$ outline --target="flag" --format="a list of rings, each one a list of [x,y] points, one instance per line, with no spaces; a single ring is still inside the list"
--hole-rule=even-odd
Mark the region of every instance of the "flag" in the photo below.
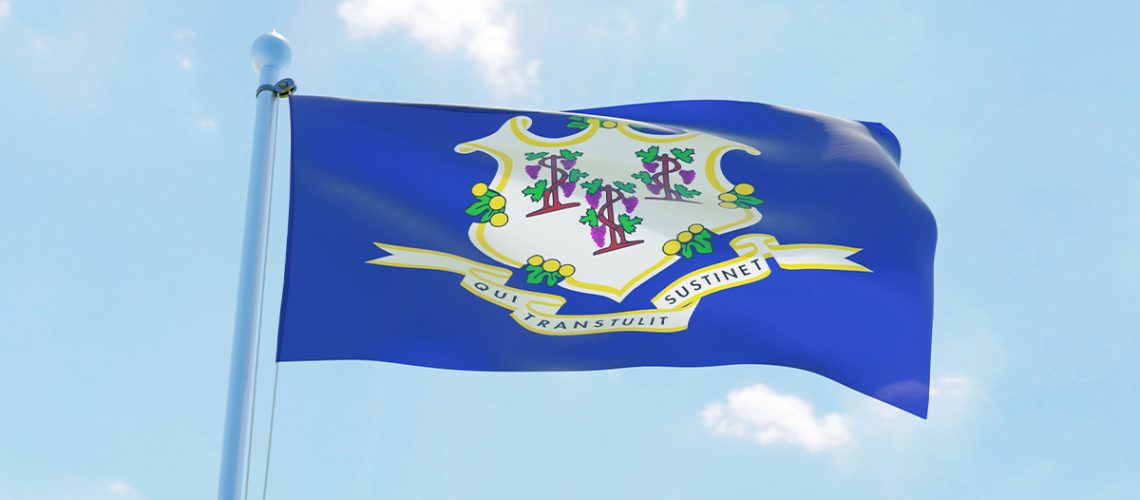
[[[770,105],[725,101],[679,101],[557,112],[371,102],[296,95],[290,98],[292,150],[287,257],[277,356],[279,361],[362,359],[459,370],[508,371],[592,370],[639,366],[783,365],[815,372],[919,416],[925,416],[928,400],[932,307],[932,272],[936,233],[933,216],[899,171],[900,146],[885,126]]]

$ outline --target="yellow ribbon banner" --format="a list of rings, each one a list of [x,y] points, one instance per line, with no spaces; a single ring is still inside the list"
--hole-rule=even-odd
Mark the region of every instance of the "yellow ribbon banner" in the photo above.
[[[835,245],[813,244],[780,245],[773,236],[765,234],[748,234],[733,239],[730,244],[739,257],[699,269],[676,280],[651,300],[655,308],[624,312],[581,315],[557,314],[567,299],[557,295],[533,292],[505,285],[513,273],[509,269],[483,264],[453,254],[375,242],[376,246],[392,255],[366,261],[370,264],[445,271],[463,275],[461,286],[477,296],[511,311],[512,318],[526,329],[543,335],[568,336],[624,331],[675,332],[686,329],[690,318],[701,298],[717,291],[758,281],[768,276],[772,270],[765,259],[772,258],[780,268],[789,270],[822,269],[870,272],[868,268],[847,259],[861,249]]]

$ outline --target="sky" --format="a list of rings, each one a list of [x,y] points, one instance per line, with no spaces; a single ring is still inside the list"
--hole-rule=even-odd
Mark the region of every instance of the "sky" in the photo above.
[[[273,376],[271,333],[262,342],[250,496],[276,498],[630,498],[1140,498],[1140,405],[1136,361],[1140,352],[1140,229],[1139,91],[1140,4],[1134,2],[670,1],[605,2],[340,0],[300,2],[0,0],[0,379],[0,499],[203,499],[216,491],[256,83],[248,48],[257,35],[276,28],[293,43],[292,76],[303,93],[377,100],[482,105],[556,110],[663,100],[713,98],[764,102],[887,124],[902,141],[902,170],[939,221],[930,419],[915,418],[810,372],[766,366],[527,374],[466,373],[358,361],[280,364],[270,468],[265,476],[267,419]],[[281,133],[271,225],[265,332],[274,332],[283,260],[288,138]]]

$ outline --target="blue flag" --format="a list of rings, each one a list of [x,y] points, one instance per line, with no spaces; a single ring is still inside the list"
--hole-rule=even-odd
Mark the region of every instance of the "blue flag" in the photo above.
[[[933,216],[899,172],[900,144],[884,126],[762,104],[722,101],[683,101],[598,108],[565,113],[353,101],[309,96],[291,97],[292,167],[287,261],[278,350],[278,361],[365,359],[450,369],[500,371],[594,370],[638,366],[782,365],[812,371],[922,417],[927,411],[932,313],[932,272],[936,233]]]

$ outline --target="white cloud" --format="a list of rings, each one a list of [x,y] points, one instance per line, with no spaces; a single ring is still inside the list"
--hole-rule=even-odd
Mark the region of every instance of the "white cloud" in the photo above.
[[[217,129],[217,122],[213,119],[208,118],[205,118],[198,120],[197,125],[200,129],[212,131]]]
[[[673,12],[676,20],[680,21],[684,20],[687,16],[688,12],[688,0],[673,0]]]
[[[10,17],[11,13],[11,4],[9,0],[0,0],[0,20],[6,19],[6,18]]]
[[[929,394],[931,401],[931,418],[935,418],[936,408],[939,413],[938,417],[942,418],[952,415],[960,417],[963,409],[975,400],[980,394],[977,382],[972,377],[961,375],[949,375],[938,377],[930,381]],[[870,405],[878,417],[892,419],[910,416],[906,412],[880,401],[871,401]]]
[[[180,41],[186,41],[194,39],[196,37],[196,33],[192,30],[188,29],[182,29],[175,32],[174,35],[175,40]]]
[[[135,487],[129,483],[123,480],[116,480],[109,483],[107,487],[108,492],[117,497],[139,498],[141,495]]]
[[[971,396],[974,390],[975,384],[973,379],[967,376],[955,375],[950,376],[943,376],[931,382],[930,393],[931,398],[949,397],[956,398],[963,398]]]
[[[443,0],[344,0],[338,5],[337,12],[351,35],[357,38],[372,38],[393,29],[404,28],[410,37],[439,52],[451,52],[462,49],[468,58],[475,62],[487,82],[497,89],[512,92],[522,92],[538,84],[539,59],[524,61],[518,46],[517,15],[503,5],[503,0],[473,0],[458,2]]]
[[[831,413],[817,417],[811,405],[796,396],[777,393],[761,383],[728,392],[725,402],[710,403],[702,412],[703,424],[716,434],[753,440],[763,445],[782,443],[792,444],[814,452],[838,446],[850,440],[852,436],[847,419],[839,414]]]
[[[48,500],[145,500],[145,497],[137,487],[125,480],[117,479],[66,476],[47,478],[46,482],[5,483],[3,490],[0,490],[0,499],[8,500],[25,499]]]
[[[180,60],[180,66],[182,70],[187,71],[191,71],[193,64],[192,59],[188,57],[182,57]]]

